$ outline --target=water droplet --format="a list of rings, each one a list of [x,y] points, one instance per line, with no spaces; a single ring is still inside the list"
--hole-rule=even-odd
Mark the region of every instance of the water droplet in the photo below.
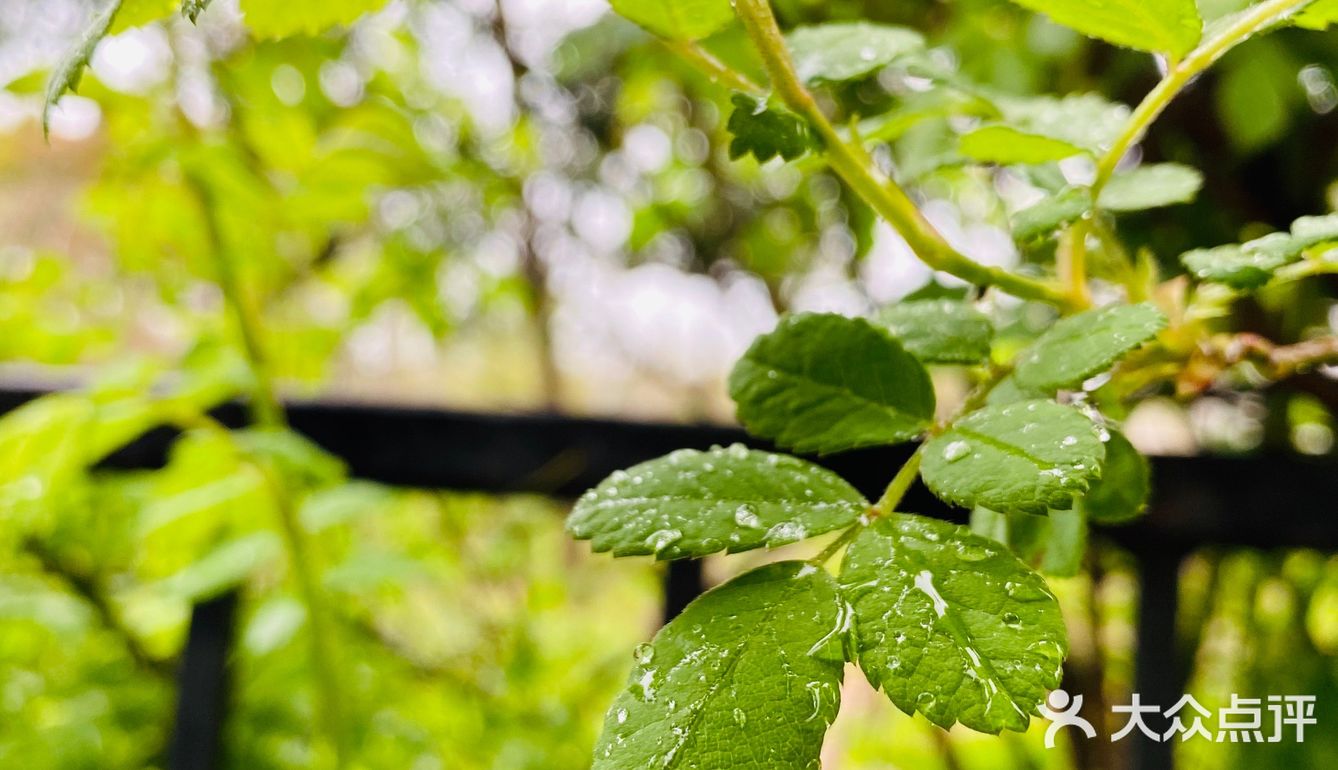
[[[1065,447],[1069,447],[1073,446],[1077,444],[1078,440],[1076,436],[1070,435],[1061,440],[1061,446]]]
[[[969,542],[960,542],[956,547],[957,556],[964,561],[971,562],[978,562],[987,559],[992,554],[987,547],[981,545]]]
[[[1029,602],[1040,601],[1048,598],[1049,594],[1041,588],[1032,584],[1010,581],[1008,581],[1005,586],[1006,593],[1015,600],[1022,602]]]
[[[802,524],[787,521],[778,523],[766,531],[765,539],[769,545],[779,545],[798,541],[804,539],[807,534],[806,529]]]
[[[967,455],[971,450],[970,444],[966,441],[956,440],[947,444],[942,453],[943,459],[950,463],[954,462],[961,459]]]
[[[1011,612],[1007,612],[1002,615],[1002,621],[1004,625],[1013,628],[1019,628],[1021,624],[1019,616],[1015,613]]]
[[[658,554],[679,540],[683,537],[682,531],[675,529],[662,529],[654,532],[646,538],[645,543],[656,554]]]
[[[733,719],[736,724],[741,727],[745,726],[747,721],[747,714],[740,708],[737,707],[733,709]]]
[[[653,661],[654,655],[654,649],[652,645],[648,643],[644,643],[637,646],[634,650],[633,655],[636,662],[643,665],[648,664]]]
[[[626,722],[628,715],[628,711],[624,708],[620,708],[616,713],[616,720],[618,724],[622,724]]]
[[[752,505],[745,503],[739,505],[734,514],[734,521],[738,526],[750,529],[758,529],[762,527],[761,521],[757,513]]]

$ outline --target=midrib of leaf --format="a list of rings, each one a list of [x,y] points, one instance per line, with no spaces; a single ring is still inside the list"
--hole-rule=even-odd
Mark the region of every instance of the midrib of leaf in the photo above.
[[[689,718],[682,735],[670,751],[669,760],[662,765],[668,770],[674,770],[678,765],[680,758],[684,755],[679,751],[696,736],[695,728],[705,711],[708,704],[714,699],[720,688],[732,673],[744,655],[752,639],[752,636],[745,636],[739,644],[735,655],[731,655],[716,680],[708,688],[707,692]],[[768,608],[764,617],[759,625],[764,626],[768,625],[782,602],[777,602]],[[782,648],[777,644],[778,650]]]
[[[645,504],[657,502],[692,503],[708,502],[712,503],[762,505],[802,504],[812,509],[822,509],[857,504],[826,501],[809,502],[809,500],[789,497],[777,500],[764,500],[760,501],[756,498],[718,497],[709,499],[687,495],[665,494],[653,496],[623,497],[607,499],[594,503],[592,507],[597,510],[604,510],[626,504]]]
[[[1006,454],[1023,459],[1043,470],[1055,469],[1059,465],[1038,458],[1017,446],[968,428],[960,427],[953,427],[952,432],[958,433],[973,440],[977,440]]]
[[[894,416],[905,418],[917,422],[921,421],[920,417],[901,410],[890,404],[862,394],[847,386],[823,382],[803,373],[799,373],[777,366],[768,366],[784,375],[809,383],[816,388],[840,394],[845,394],[862,403]],[[878,381],[879,396],[885,398],[886,394],[881,374],[877,374]],[[844,361],[838,362],[842,375],[846,374]]]

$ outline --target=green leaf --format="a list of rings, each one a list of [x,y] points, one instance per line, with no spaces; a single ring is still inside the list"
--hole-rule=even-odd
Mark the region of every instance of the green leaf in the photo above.
[[[905,55],[923,50],[925,41],[920,33],[906,28],[865,22],[849,22],[800,27],[786,36],[795,69],[801,80],[809,84],[842,82],[862,78],[874,73]]]
[[[1302,258],[1306,251],[1338,241],[1338,214],[1322,216],[1304,217],[1294,222],[1290,233],[1273,233],[1240,245],[1228,245],[1207,249],[1196,249],[1181,255],[1181,261],[1191,273],[1201,280],[1222,283],[1237,289],[1249,289],[1264,285],[1271,279],[1275,271]]]
[[[1061,388],[1077,387],[1092,376],[1107,370],[1124,355],[1156,336],[1167,325],[1167,318],[1155,307],[1147,302],[1134,305],[1114,305],[1082,313],[1059,321],[1044,334],[1020,357],[1013,374],[1016,383],[1025,390],[1050,393]]]
[[[788,161],[796,159],[817,146],[806,122],[799,116],[785,108],[769,105],[766,101],[741,93],[734,93],[731,99],[734,107],[726,126],[732,135],[729,151],[732,160],[751,154],[760,162],[765,162],[779,156]]]
[[[734,20],[734,12],[730,0],[610,0],[614,11],[659,36],[674,40],[696,40],[710,36]]]
[[[1323,30],[1334,24],[1338,24],[1338,0],[1318,0],[1304,8],[1295,18],[1294,23],[1298,26],[1316,30]]]
[[[994,328],[989,318],[968,303],[950,300],[925,300],[921,301],[906,301],[884,308],[876,319],[912,354],[925,363],[976,364],[988,359]]]
[[[65,92],[77,89],[83,70],[88,64],[99,42],[106,36],[122,5],[122,0],[107,0],[99,9],[95,10],[87,25],[72,48],[58,63],[52,73],[47,85],[42,116],[42,124],[44,135],[49,132],[50,114],[57,101]]]
[[[1106,454],[1101,478],[1092,484],[1081,504],[1082,509],[1093,522],[1108,524],[1127,522],[1141,515],[1145,509],[1150,492],[1150,468],[1147,461],[1122,434],[1116,431],[1109,431],[1109,439],[1106,443]]]
[[[1115,174],[1101,192],[1099,208],[1109,211],[1131,212],[1191,202],[1202,186],[1202,176],[1197,170],[1179,164],[1167,163],[1139,167],[1130,171]],[[1090,189],[1083,187],[1068,187],[1013,215],[1012,226],[1015,239],[1024,242],[1044,237],[1086,215],[1094,209]]]
[[[1051,511],[1046,518],[1033,517],[1046,524],[1046,534],[1040,570],[1045,574],[1060,577],[1072,577],[1078,574],[1081,569],[1088,542],[1088,531],[1087,520],[1082,511],[1074,509]]]
[[[1048,575],[1071,578],[1081,570],[1088,540],[1088,527],[1086,518],[1081,511],[1074,509],[1050,511],[1046,517],[1027,514],[1003,514],[978,506],[971,514],[970,527],[973,533],[992,539],[1005,546],[1027,565]]]
[[[844,661],[842,654],[849,614],[829,573],[801,562],[783,562],[758,568],[704,594],[657,634],[651,644],[641,646],[626,689],[609,708],[595,752],[594,770],[644,770],[648,768],[730,768],[734,770],[810,770],[818,765],[824,734],[838,712]]]
[[[940,498],[969,509],[979,506],[1006,513],[1045,514],[1048,510],[1070,508],[1075,497],[1085,492],[1094,478],[1098,477],[1105,450],[1092,422],[1077,410],[1048,401],[1035,400],[985,408],[970,414],[924,445],[921,474],[927,486]]]
[[[872,685],[883,690],[896,706],[908,714],[919,712],[944,729],[957,722],[981,732],[1024,731],[1048,691],[1059,685],[1068,644],[1058,602],[1040,577],[1000,545],[971,533],[964,527],[902,513],[880,521],[861,533],[847,550],[840,577],[843,593],[854,609],[857,661]]]
[[[153,589],[178,599],[192,603],[217,596],[243,583],[254,570],[279,556],[283,552],[281,540],[274,533],[261,531],[244,535],[220,544],[176,573],[152,585]]]
[[[1013,0],[1021,6],[1045,14],[1058,23],[1095,38],[1118,45],[1145,51],[1168,54],[1178,58],[1192,50],[1201,40],[1203,25],[1194,0]]]
[[[285,2],[275,2],[271,0],[239,0],[246,24],[257,39],[272,39],[303,35],[315,35],[335,26],[350,24],[365,14],[380,9],[388,0],[289,0]]]
[[[234,431],[231,435],[241,449],[254,458],[265,461],[292,483],[304,487],[328,486],[341,482],[346,472],[343,461],[302,435],[287,429],[252,428],[246,430]]]
[[[1000,125],[990,125],[975,130],[962,137],[959,150],[965,155],[980,162],[1003,165],[1016,164],[1036,164],[1061,160],[1084,152],[1083,148],[1065,141],[1040,135],[1027,133],[1012,127]]]
[[[181,0],[122,0],[122,6],[108,32],[111,35],[116,35],[126,30],[166,18],[181,8]]]
[[[1280,251],[1256,251],[1245,245],[1232,244],[1208,249],[1195,249],[1180,256],[1181,262],[1199,280],[1224,284],[1237,289],[1247,289],[1256,288],[1267,283],[1277,269],[1295,261],[1295,257]]]
[[[567,522],[567,529],[576,539],[590,539],[596,552],[612,551],[615,556],[654,555],[661,559],[699,557],[725,550],[731,553],[786,544],[853,524],[868,508],[868,501],[836,474],[797,458],[752,450],[737,444],[704,452],[686,449],[615,473],[578,500]]]
[[[1027,514],[1003,514],[978,506],[971,514],[971,531],[1005,545],[1022,561],[1048,575],[1070,578],[1080,572],[1088,540],[1087,521],[1082,512],[1074,509],[1050,511],[1046,517]]]
[[[749,431],[795,451],[825,453],[870,446],[893,444],[911,439],[930,426],[936,401],[927,371],[889,333],[867,321],[830,314],[803,314],[784,318],[776,330],[757,339],[734,368],[729,380],[730,393],[738,407],[738,417]]]
[[[1014,214],[1011,221],[1013,235],[1018,241],[1025,242],[1048,236],[1060,228],[1083,217],[1094,208],[1089,188],[1078,188],[1070,187]]]
[[[1082,153],[1099,154],[1113,142],[1129,114],[1127,106],[1113,103],[1096,94],[1073,94],[1062,97],[996,97],[994,101],[1000,113],[1000,120],[977,129],[962,137],[960,150],[966,155],[980,161],[1004,165],[1051,162]]]
[[[1203,178],[1201,173],[1190,167],[1173,163],[1164,163],[1137,167],[1132,170],[1114,175],[1102,191],[1099,199],[1100,207],[1107,210],[1121,212],[1143,210],[1191,202],[1202,187]]]

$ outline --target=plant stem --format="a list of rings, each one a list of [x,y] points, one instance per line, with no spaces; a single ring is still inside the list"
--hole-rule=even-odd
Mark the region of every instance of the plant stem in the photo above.
[[[1266,0],[1239,16],[1214,36],[1204,41],[1194,50],[1168,70],[1164,77],[1137,107],[1114,143],[1098,162],[1097,175],[1092,189],[1094,198],[1109,180],[1118,164],[1132,146],[1142,139],[1151,125],[1190,82],[1214,64],[1227,52],[1256,33],[1276,23],[1290,13],[1312,2],[1312,0]]]
[[[1074,307],[1090,307],[1091,299],[1087,284],[1087,240],[1089,225],[1087,221],[1080,220],[1065,230],[1061,240],[1057,256],[1057,264],[1060,281],[1067,286]]]
[[[907,493],[917,477],[920,469],[924,444],[922,443],[889,483],[884,493],[874,507],[874,511],[878,517],[891,515]]]
[[[789,56],[785,41],[767,0],[736,0],[735,9],[761,57],[775,90],[787,105],[810,122],[823,142],[832,169],[867,203],[896,230],[926,265],[980,286],[992,286],[1013,295],[1066,307],[1072,305],[1068,293],[1051,283],[1030,278],[978,263],[953,248],[923,215],[900,186],[863,162],[863,148],[857,150],[844,140],[823,113],[816,101],[799,80]]]
[[[311,659],[319,695],[317,710],[322,729],[335,752],[336,768],[346,766],[346,738],[342,708],[343,697],[319,581],[302,532],[291,493],[281,476],[260,458],[253,458],[252,463],[265,479],[273,498],[299,590],[307,609]],[[193,178],[189,181],[202,206],[213,261],[225,303],[232,316],[251,372],[253,385],[250,402],[253,423],[264,429],[284,429],[287,424],[285,411],[277,396],[263,347],[259,315],[243,286],[232,251],[223,236],[216,205],[205,182]]]
[[[924,444],[921,444],[893,478],[880,499],[868,512],[862,520],[849,528],[809,562],[816,564],[824,564],[856,538],[861,531],[872,521],[892,514],[918,476],[921,463],[921,456]]]

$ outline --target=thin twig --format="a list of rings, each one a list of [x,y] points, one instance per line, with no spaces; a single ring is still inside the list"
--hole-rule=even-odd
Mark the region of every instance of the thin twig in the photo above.
[[[1068,293],[1054,284],[980,264],[953,248],[923,215],[905,191],[895,182],[862,161],[862,152],[853,148],[830,123],[813,97],[800,81],[794,69],[782,34],[767,0],[736,0],[736,10],[763,61],[775,91],[790,108],[807,119],[818,133],[832,168],[849,186],[898,232],[922,261],[932,268],[943,271],[979,286],[992,286],[1013,295],[1066,307],[1072,305]]]

